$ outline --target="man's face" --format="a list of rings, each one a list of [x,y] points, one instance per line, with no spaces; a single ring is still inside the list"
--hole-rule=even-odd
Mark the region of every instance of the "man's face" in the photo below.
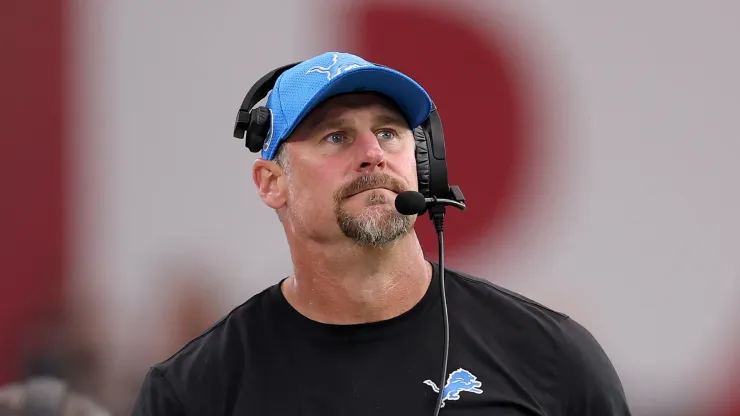
[[[412,133],[401,114],[391,102],[378,94],[361,93],[337,96],[321,104],[305,119],[284,145],[288,164],[286,176],[287,194],[284,213],[293,226],[293,232],[307,235],[312,239],[325,242],[347,237],[360,245],[377,247],[388,244],[411,231],[415,217],[401,215],[396,210],[394,204],[397,193],[417,189],[415,145]]]

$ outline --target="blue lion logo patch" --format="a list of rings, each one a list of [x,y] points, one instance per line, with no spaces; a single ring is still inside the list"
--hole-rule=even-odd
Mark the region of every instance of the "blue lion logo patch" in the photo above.
[[[305,74],[316,73],[326,74],[328,82],[335,77],[343,73],[354,69],[368,66],[368,64],[356,63],[352,63],[350,62],[337,65],[339,57],[339,55],[335,53],[333,57],[332,63],[327,67],[321,66],[315,66],[310,68]]]
[[[460,392],[468,392],[478,394],[484,393],[480,388],[482,384],[475,375],[464,369],[460,368],[450,373],[450,374],[444,387],[444,389],[441,407],[444,407],[447,400],[460,400]],[[439,388],[432,380],[425,380],[423,383],[430,386],[435,393],[439,393]]]

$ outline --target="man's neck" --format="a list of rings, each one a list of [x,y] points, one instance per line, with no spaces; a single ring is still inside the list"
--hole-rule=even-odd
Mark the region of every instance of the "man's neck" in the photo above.
[[[354,324],[386,320],[397,316],[411,309],[425,294],[431,281],[432,267],[425,259],[416,236],[413,232],[386,247],[375,249],[345,243],[336,247],[316,246],[301,244],[291,250],[294,266],[294,275],[284,281],[281,288],[286,299],[298,312],[315,321],[333,324]]]

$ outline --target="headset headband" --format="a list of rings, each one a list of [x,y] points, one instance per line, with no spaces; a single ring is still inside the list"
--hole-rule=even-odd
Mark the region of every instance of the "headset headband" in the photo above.
[[[249,112],[260,100],[264,99],[275,84],[280,75],[291,68],[301,63],[301,61],[295,63],[289,64],[278,68],[266,74],[255,83],[250,89],[244,99],[238,112],[236,122],[234,128],[234,137],[240,139],[244,138],[249,122]]]

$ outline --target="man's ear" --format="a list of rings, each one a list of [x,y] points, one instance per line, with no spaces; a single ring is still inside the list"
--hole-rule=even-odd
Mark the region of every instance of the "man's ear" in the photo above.
[[[257,159],[253,165],[253,179],[259,194],[264,203],[271,208],[276,210],[284,206],[286,202],[287,190],[283,179],[284,171],[274,162],[262,159]]]

